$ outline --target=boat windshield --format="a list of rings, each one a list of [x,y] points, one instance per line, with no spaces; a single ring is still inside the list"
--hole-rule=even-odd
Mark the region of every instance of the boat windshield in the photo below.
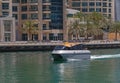
[[[79,44],[80,45],[70,46],[72,47],[67,47],[62,45],[60,46],[56,46],[54,50],[83,50],[84,49],[83,45]]]
[[[66,46],[56,46],[54,50],[63,50],[65,47]]]

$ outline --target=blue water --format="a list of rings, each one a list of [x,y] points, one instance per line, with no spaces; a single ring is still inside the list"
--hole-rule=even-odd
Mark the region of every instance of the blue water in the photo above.
[[[69,60],[66,62],[53,62],[51,59],[51,52],[6,52],[0,53],[0,83],[120,83],[120,49],[102,49],[100,50],[91,50],[92,54],[91,59],[89,60]]]

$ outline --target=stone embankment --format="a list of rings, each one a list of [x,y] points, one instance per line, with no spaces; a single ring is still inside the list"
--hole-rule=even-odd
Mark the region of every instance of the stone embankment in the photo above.
[[[30,42],[26,41],[20,41],[18,42],[0,42],[0,52],[13,51],[52,51],[53,50],[55,46],[59,45],[63,45],[65,43],[60,41],[54,42],[38,42],[28,41]],[[103,41],[96,41],[82,42],[74,42],[72,43],[83,44],[84,47],[90,49],[102,49],[107,48],[107,49],[111,48],[109,49],[116,48],[120,48],[120,41],[105,41],[101,40]]]

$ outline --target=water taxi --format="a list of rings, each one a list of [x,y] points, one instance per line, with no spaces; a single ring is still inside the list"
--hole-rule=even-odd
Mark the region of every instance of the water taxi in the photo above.
[[[54,61],[59,61],[63,60],[61,61],[65,60],[65,61],[69,59],[80,59],[81,60],[86,59],[90,59],[91,52],[85,48],[84,48],[82,44],[67,43],[66,43],[64,45],[56,46],[52,52],[52,56]]]

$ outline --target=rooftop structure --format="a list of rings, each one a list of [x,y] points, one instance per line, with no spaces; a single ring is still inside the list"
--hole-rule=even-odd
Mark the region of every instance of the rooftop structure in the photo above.
[[[75,14],[79,12],[80,12],[80,11],[73,9],[67,9],[66,12],[67,12],[67,16],[70,17],[71,17]]]

